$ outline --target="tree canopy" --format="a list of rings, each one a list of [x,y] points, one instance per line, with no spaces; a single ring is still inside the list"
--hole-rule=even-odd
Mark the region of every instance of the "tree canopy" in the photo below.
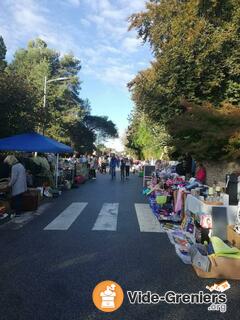
[[[154,57],[150,67],[139,72],[133,80],[128,84],[137,112],[147,118],[159,128],[163,128],[171,138],[166,141],[174,150],[182,151],[187,148],[198,157],[213,158],[217,159],[221,156],[232,156],[229,146],[230,132],[225,131],[227,135],[220,134],[225,143],[220,143],[219,130],[215,130],[218,123],[226,121],[226,126],[228,126],[225,113],[239,117],[240,91],[240,54],[239,50],[240,44],[240,9],[238,0],[163,0],[159,1],[153,0],[146,3],[146,11],[132,15],[130,19],[130,29],[136,29],[139,37],[150,44]],[[198,129],[212,131],[208,139],[202,139],[202,135],[197,135],[192,123],[199,124]],[[199,111],[191,113],[191,121],[188,121],[190,115],[181,101],[192,103],[192,107],[199,105]],[[231,136],[237,136],[238,128],[238,123],[232,123]],[[135,126],[135,131],[139,131],[140,124],[131,121],[130,127]],[[209,112],[217,115],[214,120],[209,122]],[[187,143],[182,137],[183,131],[187,133]],[[148,139],[148,143],[153,144],[152,137]],[[201,114],[201,126],[199,122],[199,118],[197,114]],[[198,151],[195,142],[198,138]],[[233,108],[227,107],[230,103]],[[152,155],[157,154],[153,150]],[[214,152],[209,151],[216,148]],[[207,144],[206,148],[202,147]]]
[[[6,66],[6,60],[5,62],[6,52],[7,52],[5,44],[3,39],[1,35],[0,38],[0,71],[4,70]]]

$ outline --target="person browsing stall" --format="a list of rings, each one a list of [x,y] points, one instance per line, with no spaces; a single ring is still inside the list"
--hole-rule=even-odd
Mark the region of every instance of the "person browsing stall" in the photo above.
[[[197,167],[196,174],[195,176],[196,180],[203,184],[206,182],[206,169],[203,165],[202,163],[199,163]]]
[[[9,184],[10,189],[11,187],[12,202],[12,206],[15,211],[16,215],[19,216],[21,212],[22,208],[22,203],[23,193],[27,191],[27,182],[26,171],[24,167],[21,163],[19,163],[15,156],[11,155],[10,155],[5,158],[4,162],[8,164],[11,168],[11,176]]]
[[[201,187],[200,186],[205,184],[206,182],[206,169],[201,162],[197,166],[197,168],[195,178],[191,178],[188,185],[186,187],[187,190],[190,190],[197,187]]]

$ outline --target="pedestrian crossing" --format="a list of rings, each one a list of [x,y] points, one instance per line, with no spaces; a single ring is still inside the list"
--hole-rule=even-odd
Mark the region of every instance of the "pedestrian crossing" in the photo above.
[[[116,231],[117,227],[117,223],[118,215],[119,204],[117,203],[104,203],[104,204],[93,227],[92,230],[99,230]]]
[[[70,228],[79,217],[82,212],[87,209],[88,203],[86,202],[75,202],[71,204],[62,212],[51,222],[43,230],[50,231],[66,231],[70,229]],[[117,231],[118,221],[122,215],[120,211],[121,207],[118,203],[104,203],[101,208],[91,230],[92,231]],[[136,217],[138,222],[138,226],[141,232],[160,233],[164,232],[159,222],[156,217],[152,214],[151,210],[148,204],[136,203],[134,206]]]
[[[151,210],[148,204],[135,204],[135,209],[137,216],[138,221],[141,233],[142,232],[163,232],[163,230],[159,222],[156,217],[152,214]]]
[[[45,230],[68,230],[73,223],[78,217],[87,205],[87,203],[73,203],[68,207],[58,216],[48,225],[43,229]]]

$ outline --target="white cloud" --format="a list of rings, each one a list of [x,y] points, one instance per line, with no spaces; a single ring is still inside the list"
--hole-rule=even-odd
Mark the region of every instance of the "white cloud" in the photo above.
[[[83,18],[83,19],[80,20],[81,24],[85,27],[88,28],[86,27],[90,27],[91,24],[89,20],[88,22],[88,20]]]
[[[78,47],[73,39],[74,29],[70,26],[64,25],[64,26],[59,23],[54,23],[50,17],[50,13],[48,9],[42,6],[33,0],[23,0],[19,1],[9,0],[5,0],[7,11],[8,9],[8,19],[11,23],[8,22],[8,28],[6,29],[0,28],[0,30],[4,37],[8,50],[12,54],[18,47],[19,42],[23,43],[35,38],[40,37],[48,43],[48,45],[53,46],[55,49],[64,53],[71,51],[78,53]],[[6,21],[0,11],[0,21],[2,25],[6,25]],[[69,30],[70,32],[65,32]]]
[[[131,37],[127,37],[123,40],[122,47],[123,49],[130,53],[136,52],[141,44],[140,40],[136,38]]]
[[[116,66],[121,66],[122,64],[122,59],[119,55],[119,57],[107,57],[105,60],[105,65]]]
[[[6,10],[0,11],[0,32],[3,36],[11,55],[19,47],[19,43],[23,44],[32,39],[40,37],[47,42],[49,46],[61,52],[61,54],[72,51],[75,56],[79,56],[82,62],[82,73],[90,75],[94,78],[112,85],[126,87],[126,84],[133,78],[135,73],[134,69],[137,65],[133,55],[138,49],[140,45],[140,41],[136,39],[134,32],[127,32],[128,25],[126,20],[129,14],[134,12],[133,9],[143,8],[144,0],[133,1],[123,0],[119,1],[99,0],[62,0],[60,4],[70,4],[77,7],[81,4],[80,18],[78,22],[69,21],[69,24],[61,24],[58,18],[38,1],[32,0],[0,0],[4,2]],[[96,29],[94,34],[94,26]]]
[[[82,0],[85,4],[87,6],[94,12],[97,13],[99,13],[104,10],[110,10],[112,7],[112,5],[109,0]]]
[[[37,14],[33,8],[25,8],[21,6],[16,5],[15,10],[13,14],[15,18],[15,22],[20,26],[26,30],[33,30],[38,31],[42,30],[47,23],[47,19],[43,16]]]
[[[115,0],[118,4],[119,5],[127,9],[126,10],[126,11],[131,14],[138,12],[144,9],[145,9],[145,5],[146,1],[144,0],[117,0],[117,1]]]
[[[106,17],[105,18],[121,21],[121,20],[126,18],[126,14],[123,10],[115,9],[107,9],[109,10],[104,10],[101,12],[102,16]]]
[[[117,54],[121,53],[121,51],[115,47],[112,46],[107,44],[105,45],[106,44],[101,44],[99,47],[99,51],[100,49],[102,53],[105,53],[109,52],[107,53]]]
[[[81,2],[81,0],[64,0],[66,1],[71,5],[75,6],[76,7],[80,6]]]
[[[101,26],[104,25],[105,21],[105,18],[102,16],[94,14],[90,15],[87,16],[88,21],[89,21],[96,24],[97,25]]]
[[[102,74],[100,76],[101,79],[106,82],[112,85],[123,86],[121,87],[126,87],[126,85],[134,76],[130,69],[130,66],[126,65],[117,65],[113,66],[107,66],[102,70]]]
[[[112,8],[112,6],[109,0],[99,0],[97,1],[98,7],[98,9],[101,10],[108,10]]]

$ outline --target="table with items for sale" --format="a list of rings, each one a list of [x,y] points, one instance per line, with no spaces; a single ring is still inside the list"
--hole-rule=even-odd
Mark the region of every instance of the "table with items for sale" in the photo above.
[[[151,181],[148,182],[142,193],[147,196],[152,211],[161,224],[164,230],[166,231],[170,241],[175,247],[176,255],[186,264],[191,264],[196,273],[199,277],[208,278],[240,279],[240,213],[239,216],[239,229],[236,224],[236,219],[240,211],[240,207],[236,206],[230,206],[228,202],[228,195],[217,187],[216,190],[210,190],[213,188],[205,185],[192,190],[187,189],[188,183],[184,178],[171,173],[167,175],[157,172],[153,172]]]

